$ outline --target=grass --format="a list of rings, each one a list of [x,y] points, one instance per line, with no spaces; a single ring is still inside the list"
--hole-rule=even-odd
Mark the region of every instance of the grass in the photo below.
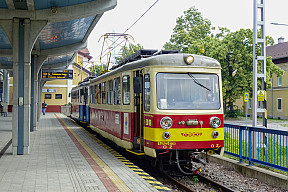
[[[288,146],[284,146],[280,144],[279,140],[272,135],[267,137],[267,141],[266,148],[261,147],[257,148],[256,155],[257,153],[257,159],[264,162],[269,163],[283,167],[287,168],[288,150]],[[231,134],[226,131],[224,137],[224,141],[225,151],[240,155],[239,154],[239,140],[234,138],[232,138]],[[242,141],[242,157],[246,156],[246,160],[249,156],[249,145],[248,141]]]

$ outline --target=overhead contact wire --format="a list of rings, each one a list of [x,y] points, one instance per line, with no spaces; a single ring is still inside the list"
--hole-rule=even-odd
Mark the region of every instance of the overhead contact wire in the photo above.
[[[148,11],[160,0],[156,0],[141,16],[129,27],[122,33],[123,35],[135,25]],[[116,46],[111,49],[112,52],[116,47],[120,46],[119,45],[118,43]],[[112,45],[116,43],[120,38],[119,36],[114,43]],[[110,52],[104,54],[102,58],[108,54]],[[101,54],[97,57],[101,58]],[[124,39],[121,43],[120,41],[120,44],[125,41]],[[105,48],[107,49],[103,52],[106,52],[108,48]]]

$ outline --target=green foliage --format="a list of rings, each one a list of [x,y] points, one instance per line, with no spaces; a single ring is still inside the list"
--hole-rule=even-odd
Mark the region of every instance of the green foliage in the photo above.
[[[225,117],[229,117],[236,118],[240,116],[243,116],[243,114],[240,109],[232,109],[234,110],[230,110],[226,111],[225,116]]]
[[[288,147],[283,145],[283,139],[281,143],[280,140],[274,135],[269,135],[267,138],[267,143],[265,148],[261,147],[257,147],[256,152],[257,157],[252,158],[256,158],[261,161],[284,167],[287,167],[288,149]],[[224,141],[225,151],[233,153],[239,155],[239,142],[238,138],[237,138],[226,131],[225,130],[224,137]],[[242,157],[248,159],[249,155],[249,144],[248,140],[243,139],[242,142]],[[260,145],[258,146],[264,145],[260,143]]]
[[[135,45],[130,43],[128,47],[126,47],[126,46],[121,49],[122,55],[121,57],[116,57],[116,63],[117,63],[123,59],[124,58],[125,58],[130,55],[141,49],[143,49],[143,46],[139,44],[137,44]]]
[[[233,32],[226,28],[220,27],[215,31],[215,27],[211,27],[211,23],[208,19],[204,19],[201,14],[195,7],[193,7],[184,12],[184,15],[178,18],[169,42],[164,45],[164,49],[176,49],[182,52],[196,54],[200,54],[200,50],[204,41],[205,45],[205,55],[214,58],[219,61],[222,67],[222,83],[224,106],[226,112],[226,107],[233,112],[233,103],[247,92],[252,96],[253,74],[253,31],[250,29],[240,29],[239,31]],[[283,75],[284,71],[274,64],[271,57],[267,57],[266,64],[267,84],[267,88],[271,88],[271,84],[270,80],[273,73],[279,76]],[[275,41],[270,37],[266,37],[266,45],[273,45]],[[258,72],[261,73],[261,63],[258,63]],[[262,52],[258,46],[257,51],[258,55]],[[260,88],[261,83],[260,78],[258,83]],[[232,75],[234,71],[237,75]]]
[[[199,181],[199,180],[197,176],[195,174],[192,179],[194,185],[197,184],[195,183]]]
[[[102,71],[102,66],[100,65],[94,65],[90,67],[89,70],[95,74],[97,76],[101,75]],[[107,70],[107,65],[104,64],[103,67],[104,70]]]

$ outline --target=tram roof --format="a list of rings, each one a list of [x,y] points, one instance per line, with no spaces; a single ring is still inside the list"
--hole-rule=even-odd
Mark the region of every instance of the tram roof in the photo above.
[[[32,22],[37,22],[42,23],[44,27],[37,38],[31,54],[48,57],[42,66],[45,68],[51,67],[55,68],[64,67],[71,63],[79,50],[81,50],[87,46],[87,41],[88,37],[100,19],[104,12],[114,8],[117,4],[117,0],[76,0],[78,1],[72,0],[27,0],[23,1],[11,0],[0,0],[0,68],[12,69],[13,65],[13,24],[14,18],[23,18],[28,19]]]
[[[168,67],[186,67],[197,68],[201,67],[206,68],[216,68],[221,69],[221,67],[220,63],[216,60],[210,57],[199,55],[191,54],[179,53],[176,53],[172,54],[167,54],[152,56],[148,58],[144,58],[140,60],[134,61],[121,66],[120,67],[106,73],[93,79],[91,79],[91,83],[102,79],[122,72],[139,69],[145,67],[159,66]],[[194,57],[194,61],[191,65],[187,65],[184,60],[188,55],[192,55]]]

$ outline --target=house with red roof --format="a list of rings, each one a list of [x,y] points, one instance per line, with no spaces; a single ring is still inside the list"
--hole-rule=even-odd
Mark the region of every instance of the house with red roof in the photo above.
[[[272,87],[271,89],[267,89],[267,107],[268,117],[275,118],[284,119],[288,119],[288,42],[284,42],[284,38],[279,38],[278,43],[273,46],[269,46],[266,48],[266,52],[267,56],[271,56],[272,58],[273,63],[280,67],[284,72],[283,76],[279,77],[278,77],[274,74],[273,73],[272,83]]]

